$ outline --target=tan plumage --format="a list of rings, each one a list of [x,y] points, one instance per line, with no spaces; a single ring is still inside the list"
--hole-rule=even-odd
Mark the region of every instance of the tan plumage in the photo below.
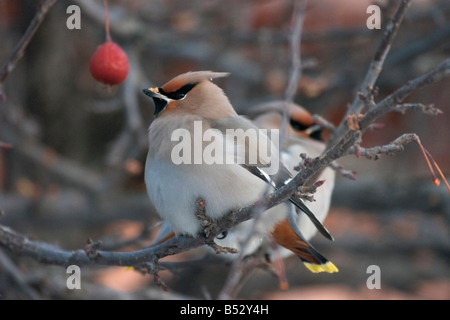
[[[226,129],[259,129],[252,122],[238,115],[221,89],[210,80],[228,75],[209,71],[198,71],[179,75],[159,88],[144,89],[144,93],[151,97],[155,103],[155,118],[149,128],[149,150],[146,163],[145,178],[149,197],[161,217],[168,222],[172,231],[193,236],[201,231],[201,226],[195,215],[197,197],[202,198],[206,204],[206,215],[213,219],[218,219],[233,210],[247,206],[260,199],[264,192],[270,191],[267,182],[252,173],[239,163],[213,164],[197,163],[199,164],[174,164],[172,152],[179,141],[173,141],[172,136],[173,132],[179,129],[185,130],[185,137],[195,135],[195,123],[200,120],[202,133],[213,128],[214,137],[224,143],[229,139]],[[291,203],[287,202],[265,211],[256,229],[263,235],[271,234],[279,223],[285,228],[284,221],[289,213],[295,210]],[[323,271],[333,272],[338,270],[320,266],[330,262],[323,257],[324,261],[309,261],[319,267],[309,268],[313,272]],[[258,156],[258,161],[249,166],[262,173],[267,162]],[[306,241],[304,252],[318,254]],[[262,239],[257,236],[252,247],[256,248]],[[273,144],[271,144],[271,155],[278,154]],[[245,142],[245,151],[250,150]],[[205,142],[201,141],[202,147],[205,148]],[[236,157],[233,153],[226,156]],[[249,221],[239,225],[245,226]]]
[[[201,121],[203,132],[208,129],[224,130],[224,126],[229,128],[240,126],[254,127],[251,122],[237,115],[221,89],[210,81],[210,79],[225,76],[225,73],[204,72],[200,71],[183,74],[171,80],[158,89],[153,89],[145,91],[155,100],[157,116],[151,124],[149,130],[149,150],[146,162],[145,179],[149,196],[161,217],[169,222],[173,230],[177,233],[193,235],[201,231],[200,224],[194,215],[196,211],[196,198],[200,197],[206,201],[206,214],[213,219],[217,219],[233,210],[247,206],[259,199],[266,188],[266,183],[250,173],[243,167],[237,164],[214,164],[210,165],[174,164],[171,158],[171,153],[177,142],[171,141],[171,136],[174,130],[182,128],[194,134],[194,121]],[[196,84],[182,99],[172,99],[167,97],[181,88],[190,84]],[[164,108],[160,108],[157,104],[168,102]],[[271,215],[277,220],[276,215]]]

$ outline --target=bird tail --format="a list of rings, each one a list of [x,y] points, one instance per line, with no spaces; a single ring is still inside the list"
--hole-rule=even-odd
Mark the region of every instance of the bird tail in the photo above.
[[[318,252],[310,243],[305,240],[300,238],[292,229],[288,220],[286,219],[277,224],[272,232],[272,236],[275,242],[296,254],[302,261],[307,269],[314,273],[324,272],[331,273],[338,272],[338,268],[330,261]]]
[[[315,249],[310,245],[304,252],[304,256],[300,255],[301,254],[296,253],[302,261],[307,269],[314,273],[325,272],[330,273],[334,273],[339,271],[337,267],[333,263],[323,256]]]

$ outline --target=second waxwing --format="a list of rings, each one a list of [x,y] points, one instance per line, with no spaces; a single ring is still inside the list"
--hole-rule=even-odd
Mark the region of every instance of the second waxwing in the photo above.
[[[295,168],[302,162],[301,153],[311,158],[319,156],[324,152],[326,146],[320,134],[322,128],[315,123],[311,114],[304,108],[294,103],[287,103],[284,101],[274,101],[268,103],[260,104],[252,108],[250,114],[254,124],[261,128],[272,129],[276,129],[281,127],[283,119],[283,113],[286,108],[288,119],[286,127],[287,131],[284,143],[281,147],[281,160],[293,176],[298,172]],[[319,180],[325,181],[313,195],[314,201],[305,201],[305,205],[312,211],[320,222],[324,221],[328,213],[330,207],[332,194],[335,182],[335,171],[328,166],[313,178],[312,183]],[[306,215],[297,209],[298,212],[297,223],[301,232],[306,240],[310,240],[317,232],[317,228]],[[272,233],[275,242],[283,242],[280,238],[280,234],[286,234],[284,229],[288,221],[280,221],[278,229],[276,226]],[[295,244],[296,237],[292,237],[293,245],[285,244],[281,250],[281,256],[284,257],[290,255],[295,251],[292,248]],[[229,238],[233,239],[237,242],[242,240],[239,234],[245,234],[244,229],[239,232],[229,234]],[[231,246],[236,245],[228,241],[227,245]]]
[[[292,174],[279,158],[279,147],[267,133],[246,118],[238,115],[222,90],[212,80],[229,74],[207,71],[198,71],[181,74],[160,87],[144,89],[144,93],[153,99],[155,106],[155,117],[149,128],[149,148],[145,168],[145,180],[149,197],[160,216],[173,233],[194,236],[204,230],[196,216],[198,198],[205,200],[205,215],[212,220],[216,220],[233,211],[252,204],[290,179]],[[312,247],[297,227],[285,222],[296,214],[295,209],[299,208],[318,230],[329,238],[332,238],[321,222],[299,198],[292,196],[289,200],[264,212],[258,222],[258,230],[262,236],[272,236],[277,243],[298,255],[311,272],[336,272],[337,268]],[[253,148],[251,139],[237,139],[235,133],[240,130],[246,132],[257,132],[257,149]],[[297,247],[289,247],[281,234],[298,238]],[[267,152],[262,153],[261,146],[267,146]],[[277,172],[271,172],[274,167]],[[230,142],[232,147],[228,148]]]

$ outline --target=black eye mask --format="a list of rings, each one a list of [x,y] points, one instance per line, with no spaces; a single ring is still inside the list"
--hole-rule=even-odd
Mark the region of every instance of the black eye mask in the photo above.
[[[290,119],[290,124],[292,128],[296,131],[305,131],[310,126],[306,126],[292,119]]]
[[[197,83],[191,83],[193,84],[188,84],[173,92],[168,93],[163,90],[162,88],[158,88],[160,94],[161,94],[173,100],[180,100],[184,98],[189,91],[197,85]]]
[[[151,89],[143,89],[144,94],[145,94],[153,99],[155,106],[155,111],[153,115],[158,116],[161,111],[167,106],[168,101],[160,96],[164,96],[170,99],[175,100],[182,100],[186,95],[197,83],[188,84],[173,92],[167,93],[161,88],[158,88],[158,92],[155,92]]]

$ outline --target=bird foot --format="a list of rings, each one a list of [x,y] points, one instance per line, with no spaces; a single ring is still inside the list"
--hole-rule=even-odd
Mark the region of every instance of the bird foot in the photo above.
[[[236,248],[226,247],[221,246],[217,244],[213,241],[207,243],[213,250],[214,248],[214,250],[216,254],[227,253],[232,253],[234,254],[238,252],[238,251]]]
[[[213,220],[205,214],[205,203],[202,198],[198,198],[197,201],[197,206],[196,217],[199,221],[202,227],[206,238],[208,238],[215,225]]]
[[[205,239],[208,239],[212,231],[216,225],[215,224],[214,220],[213,220],[205,214],[205,203],[202,198],[197,198],[197,206],[196,217],[199,221],[203,229]],[[228,247],[224,247],[217,244],[212,240],[206,240],[206,242],[217,254],[224,253],[237,253],[238,251],[237,249]]]

